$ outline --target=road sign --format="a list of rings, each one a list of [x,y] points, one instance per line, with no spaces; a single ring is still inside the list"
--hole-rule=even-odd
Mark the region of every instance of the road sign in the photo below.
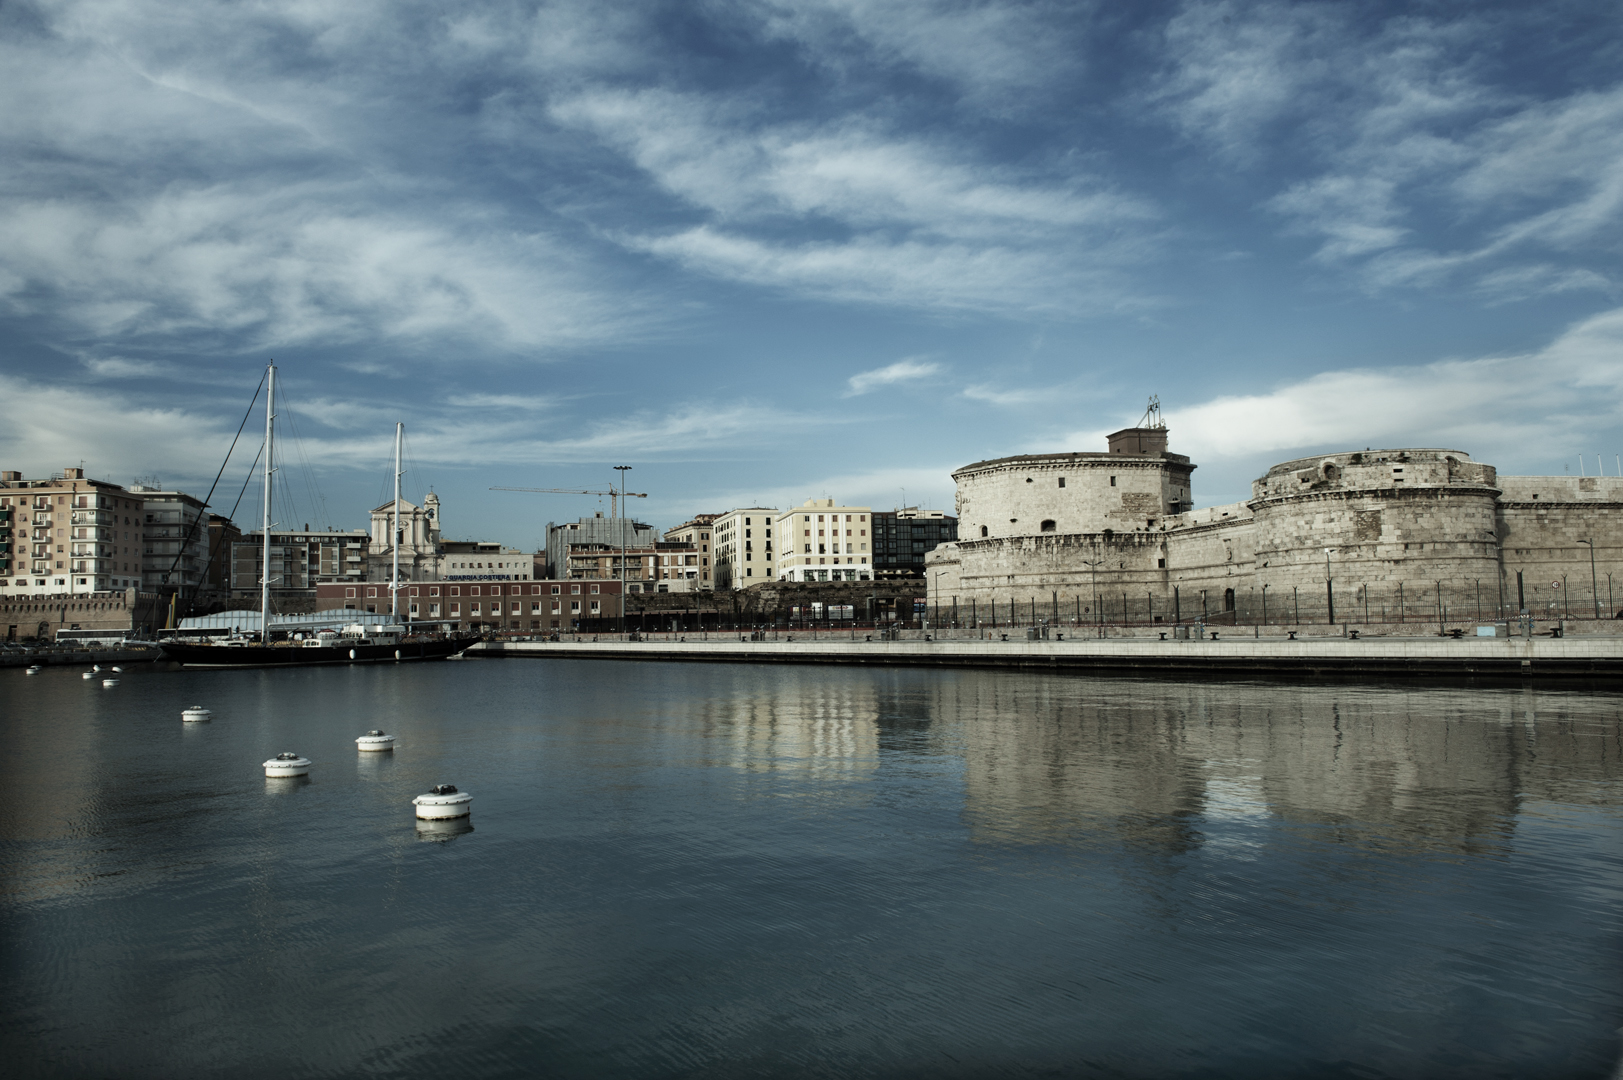
[[[1552,581],[1552,588],[1557,589],[1561,588],[1561,583],[1558,579],[1557,581]]]

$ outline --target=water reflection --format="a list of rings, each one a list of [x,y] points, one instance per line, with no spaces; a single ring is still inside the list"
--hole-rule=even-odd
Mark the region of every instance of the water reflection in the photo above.
[[[20,1075],[364,1074],[651,1076],[1019,1074],[1312,1076],[1336,1070],[1372,1076],[1599,1075],[1612,1059],[1623,1002],[1616,982],[1619,794],[1623,787],[1623,716],[1615,693],[1143,682],[1025,674],[637,664],[509,662],[285,673],[212,673],[131,679],[117,701],[48,675],[0,681],[0,950],[13,977],[0,985],[0,1052]],[[415,822],[410,799],[444,781],[478,787],[480,839],[470,820]],[[257,764],[289,745],[317,762],[307,778],[266,780]],[[360,754],[352,739],[373,726],[401,735],[394,754]],[[178,725],[177,708],[202,700],[217,711],[213,725]]]
[[[1210,823],[1270,816],[1288,823],[1342,829],[1346,842],[1396,844],[1413,850],[1474,852],[1501,846],[1524,799],[1600,803],[1610,795],[1604,784],[1623,776],[1623,722],[1615,712],[1575,724],[1564,703],[1581,701],[1555,693],[1543,701],[1523,693],[1249,686],[1213,690],[1192,684],[1028,679],[993,676],[951,680],[927,690],[911,711],[930,718],[930,745],[963,758],[964,821],[983,842],[1096,844],[1107,840],[1174,854],[1204,842]],[[917,747],[917,729],[899,742]]]

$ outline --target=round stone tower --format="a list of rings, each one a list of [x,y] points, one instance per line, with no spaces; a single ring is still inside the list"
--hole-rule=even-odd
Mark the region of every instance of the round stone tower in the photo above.
[[[1315,619],[1328,616],[1327,575],[1344,618],[1353,613],[1353,606],[1372,601],[1389,610],[1400,606],[1418,618],[1430,617],[1440,604],[1458,613],[1477,603],[1476,585],[1486,592],[1485,603],[1496,605],[1499,585],[1499,546],[1496,528],[1497,477],[1494,467],[1474,462],[1463,452],[1445,449],[1397,449],[1327,454],[1277,464],[1253,484],[1255,577],[1279,595],[1291,588],[1312,599]]]

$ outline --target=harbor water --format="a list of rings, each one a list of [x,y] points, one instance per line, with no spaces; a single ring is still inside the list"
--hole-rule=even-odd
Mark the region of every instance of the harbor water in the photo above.
[[[1623,693],[1581,689],[1224,683],[1007,672],[560,660],[464,662],[203,673],[138,665],[111,688],[69,669],[0,672],[0,1061],[16,1077],[853,1077],[1612,1077],[1623,1015]],[[419,823],[411,799],[445,783],[474,796],[470,818]],[[305,778],[267,779],[262,764],[287,750],[313,762]],[[391,753],[358,753],[355,738],[376,727],[398,738]],[[213,711],[207,723],[180,720],[194,703]]]

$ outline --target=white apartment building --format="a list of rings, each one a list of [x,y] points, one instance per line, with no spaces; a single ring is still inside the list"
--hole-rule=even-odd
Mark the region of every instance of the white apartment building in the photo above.
[[[717,589],[743,589],[755,584],[776,580],[774,565],[774,522],[780,511],[776,508],[751,507],[735,509],[716,517],[711,526],[714,550],[714,582]]]
[[[835,505],[835,499],[810,499],[800,507],[778,514],[774,520],[779,546],[776,568],[778,581],[857,581],[873,579],[871,511],[869,507]]]

